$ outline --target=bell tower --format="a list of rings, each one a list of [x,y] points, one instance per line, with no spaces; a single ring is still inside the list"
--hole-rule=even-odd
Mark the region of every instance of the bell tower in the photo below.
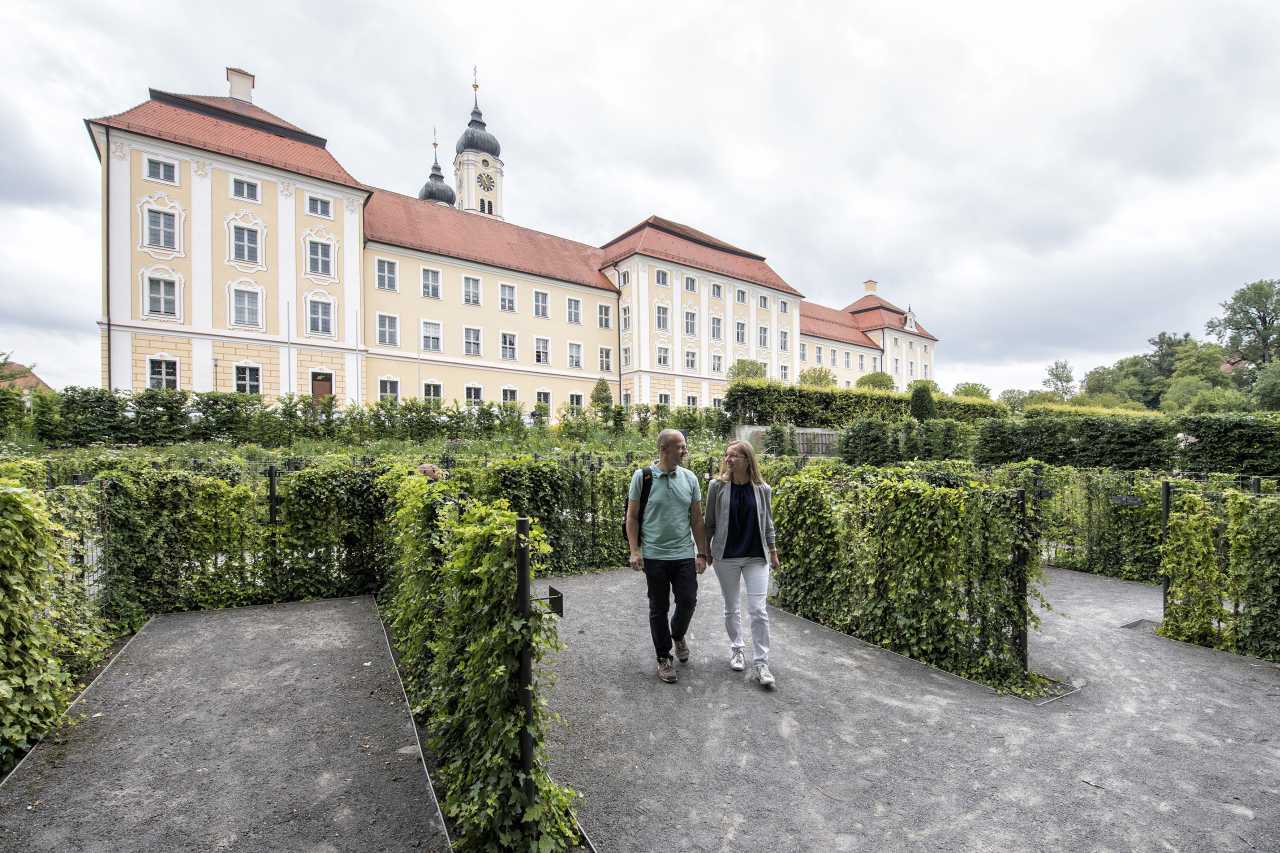
[[[458,140],[454,162],[457,205],[462,210],[503,218],[503,164],[500,158],[501,148],[497,138],[488,130],[478,103],[478,79],[473,79],[473,108],[468,125]]]

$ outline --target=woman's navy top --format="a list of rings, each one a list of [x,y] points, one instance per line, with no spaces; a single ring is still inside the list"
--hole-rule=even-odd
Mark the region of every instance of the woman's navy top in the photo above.
[[[760,527],[757,516],[757,508],[754,488],[751,483],[742,484],[730,483],[731,490],[729,512],[729,524],[723,557],[728,558],[764,558],[764,551],[760,536]]]

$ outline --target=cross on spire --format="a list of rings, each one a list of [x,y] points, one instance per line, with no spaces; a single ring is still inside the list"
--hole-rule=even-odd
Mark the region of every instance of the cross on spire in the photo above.
[[[474,104],[478,109],[478,91],[479,87],[478,80],[478,66],[473,65],[473,90]]]

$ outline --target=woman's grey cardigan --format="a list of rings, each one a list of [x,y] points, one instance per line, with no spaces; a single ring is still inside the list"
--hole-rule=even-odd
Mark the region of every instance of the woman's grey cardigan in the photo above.
[[[727,539],[731,489],[726,487],[727,483],[717,478],[709,482],[704,512],[704,523],[706,534],[710,540],[713,561],[722,559]],[[761,541],[767,549],[775,547],[775,531],[771,507],[771,488],[766,484],[753,484]]]

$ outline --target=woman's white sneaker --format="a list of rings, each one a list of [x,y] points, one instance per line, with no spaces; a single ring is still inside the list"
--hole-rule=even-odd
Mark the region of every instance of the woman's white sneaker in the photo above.
[[[732,670],[742,672],[745,668],[745,662],[744,653],[741,648],[733,648],[731,651],[731,657],[729,663]]]
[[[768,668],[767,664],[756,664],[753,668],[750,678],[759,683],[762,687],[771,688],[775,685],[775,679]]]

